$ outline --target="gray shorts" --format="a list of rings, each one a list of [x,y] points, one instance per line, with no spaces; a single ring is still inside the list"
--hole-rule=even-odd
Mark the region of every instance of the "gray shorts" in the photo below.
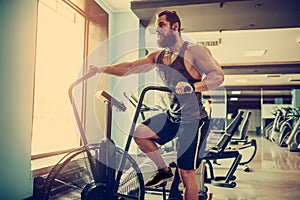
[[[189,170],[198,168],[202,159],[201,158],[205,156],[206,139],[208,135],[209,120],[207,118],[199,120],[200,119],[193,120],[183,123],[174,122],[168,113],[161,113],[151,117],[147,119],[142,123],[147,126],[159,136],[159,139],[154,139],[155,142],[161,145],[165,144],[173,139],[178,136],[177,162],[178,167],[181,169]]]

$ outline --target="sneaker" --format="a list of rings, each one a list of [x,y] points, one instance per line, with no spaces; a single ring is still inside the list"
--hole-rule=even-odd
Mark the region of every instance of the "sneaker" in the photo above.
[[[145,186],[146,188],[153,187],[157,186],[171,179],[172,179],[173,175],[173,174],[170,168],[169,167],[169,171],[165,171],[164,169],[160,169],[156,170],[150,178],[146,183]]]

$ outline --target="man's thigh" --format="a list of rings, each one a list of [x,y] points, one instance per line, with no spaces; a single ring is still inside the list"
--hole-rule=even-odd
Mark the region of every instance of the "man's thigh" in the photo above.
[[[160,113],[158,114],[153,116],[147,119],[143,122],[142,123],[152,130],[158,137],[159,138],[153,138],[153,142],[154,141],[159,144],[162,145],[172,140],[177,134],[179,126],[179,124],[174,122],[170,121],[168,115],[165,113]]]
[[[198,151],[200,147],[201,143],[201,129],[205,123],[200,120],[196,120],[189,123],[187,123],[181,124],[179,130],[179,137],[178,142],[179,140],[179,146],[177,154],[177,163],[179,168],[182,169],[189,170],[196,169],[198,166]]]

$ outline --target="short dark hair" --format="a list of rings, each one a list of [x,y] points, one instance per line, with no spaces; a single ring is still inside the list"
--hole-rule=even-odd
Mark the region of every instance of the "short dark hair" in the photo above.
[[[165,11],[161,11],[158,15],[158,17],[164,16],[164,15],[166,16],[166,20],[169,21],[171,26],[175,23],[178,22],[178,31],[181,35],[181,22],[178,15],[177,16],[177,12],[173,10],[163,10]]]

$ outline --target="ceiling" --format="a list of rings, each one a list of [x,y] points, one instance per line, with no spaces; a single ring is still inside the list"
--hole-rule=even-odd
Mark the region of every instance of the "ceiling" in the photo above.
[[[141,19],[145,26],[155,23],[155,13],[160,10],[165,9],[175,10],[180,12],[181,18],[184,23],[182,28],[188,32],[218,31],[225,30],[237,30],[254,29],[298,27],[300,26],[300,0],[228,0],[184,0],[186,1],[178,0],[139,0],[137,1],[131,1],[131,8],[136,15]]]
[[[139,17],[142,24],[149,29],[154,27],[156,13],[165,9],[177,10],[182,22],[182,32],[184,37],[190,40],[207,45],[210,49],[215,58],[219,61],[226,75],[224,85],[230,88],[253,88],[259,90],[262,88],[273,88],[279,90],[286,88],[300,88],[300,0],[192,0],[140,0],[136,1],[124,0],[101,0],[114,12],[132,11]],[[262,56],[254,55],[260,51],[262,51]]]

